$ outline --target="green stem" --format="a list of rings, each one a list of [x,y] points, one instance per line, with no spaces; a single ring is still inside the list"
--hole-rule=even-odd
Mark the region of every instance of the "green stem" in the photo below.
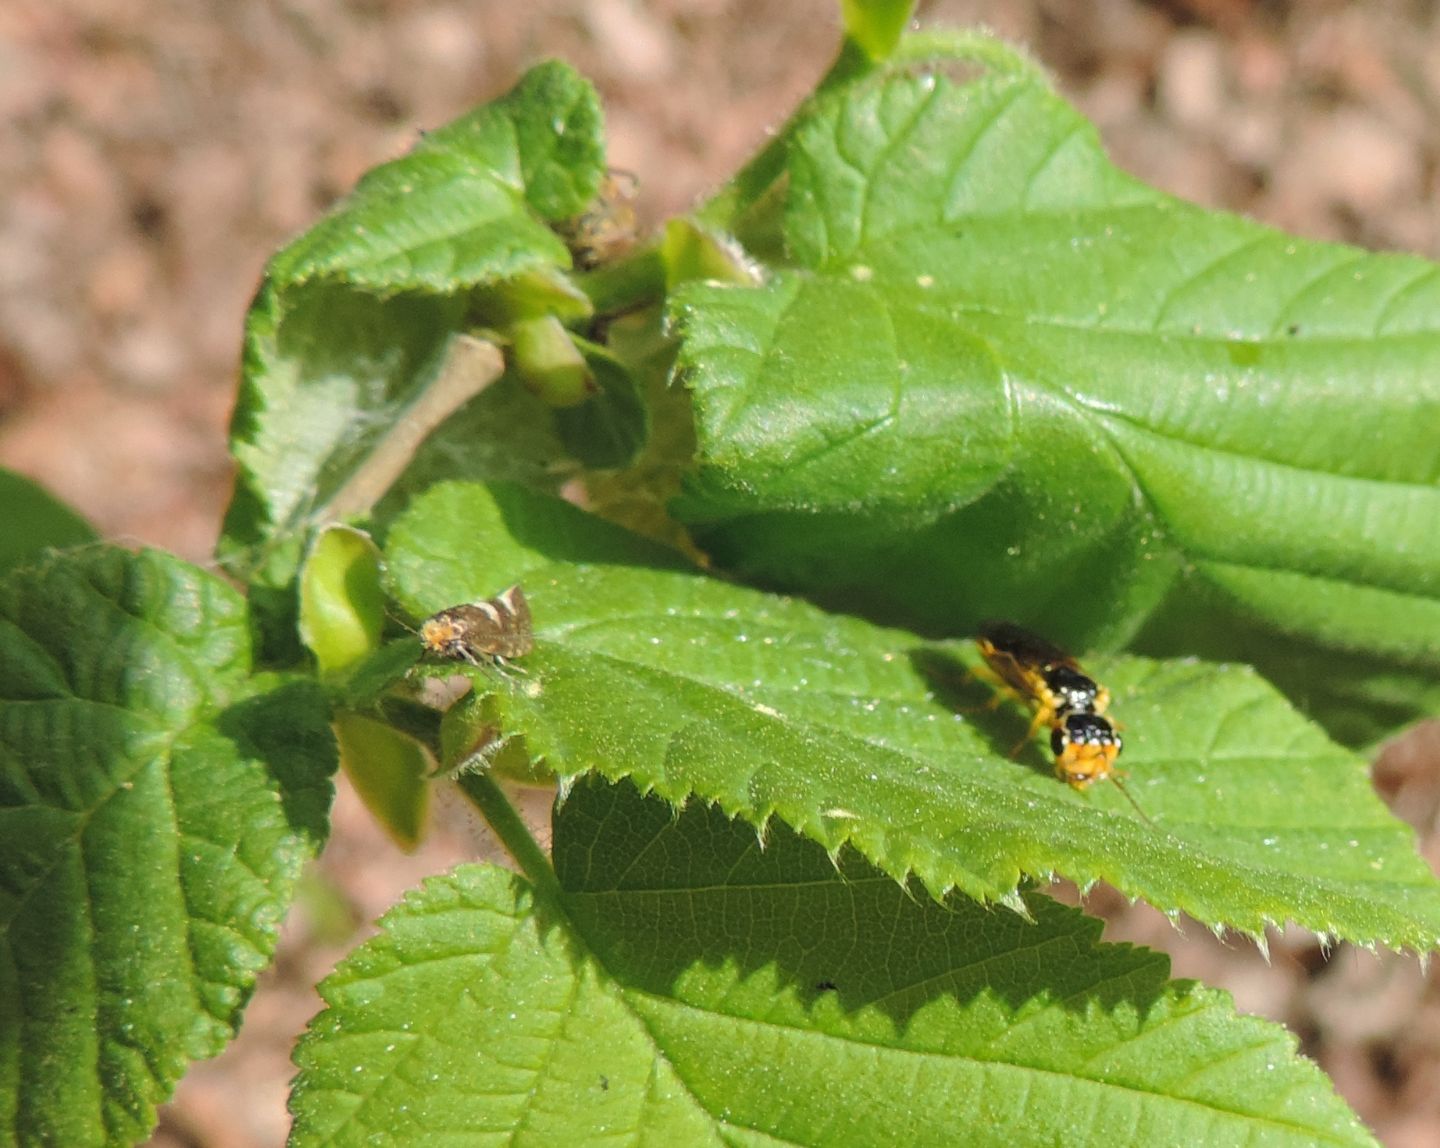
[[[597,315],[614,315],[662,300],[666,290],[666,272],[664,263],[656,244],[651,243],[621,260],[575,276],[576,286],[588,296]]]
[[[462,772],[457,781],[460,789],[482,814],[492,830],[529,880],[539,889],[555,898],[561,895],[559,882],[549,859],[489,771]]]

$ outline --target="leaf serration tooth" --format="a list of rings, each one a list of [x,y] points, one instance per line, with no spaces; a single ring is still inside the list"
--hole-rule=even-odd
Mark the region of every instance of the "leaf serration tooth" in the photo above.
[[[1027,922],[1033,924],[1035,919],[1018,886],[1000,895],[995,901],[1018,915]]]
[[[771,823],[774,815],[772,811],[766,811],[753,826],[756,837],[757,846],[762,853],[766,850],[769,836]]]
[[[907,869],[903,877],[899,882],[902,892],[911,903],[919,905],[919,900],[912,886],[912,876],[918,880],[918,876],[913,869]],[[935,904],[944,906],[944,892],[937,887],[932,887],[922,880],[918,882]]]

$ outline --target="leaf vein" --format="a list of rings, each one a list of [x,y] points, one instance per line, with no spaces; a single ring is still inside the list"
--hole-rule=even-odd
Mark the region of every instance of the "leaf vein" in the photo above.
[[[622,994],[634,994],[683,1011],[712,1016],[726,1016],[738,1024],[820,1039],[840,1040],[849,1045],[871,1049],[876,1054],[918,1060],[964,1060],[976,1065],[1068,1081],[1097,1090],[1097,1095],[1110,1091],[1141,1097],[1149,1097],[1161,1102],[1200,1110],[1211,1116],[1228,1116],[1254,1123],[1323,1137],[1325,1142],[1343,1145],[1348,1142],[1306,1125],[1267,1114],[1249,1112],[1194,1098],[1177,1096],[1129,1082],[1117,1082],[1075,1072],[1028,1064],[1012,1059],[989,1058],[972,1051],[965,1053],[904,1048],[851,1034],[840,1036],[806,1029],[768,1017],[739,1017],[670,997],[664,997],[629,986],[619,986]],[[1151,1028],[1123,1042],[1128,1044],[1135,1040],[1148,1037],[1163,1028],[1192,1014],[1166,1018]]]
[[[1150,334],[1158,333],[1164,323],[1172,322],[1171,309],[1188,290],[1215,273],[1228,263],[1254,249],[1274,242],[1276,237],[1270,232],[1261,232],[1246,239],[1215,256],[1198,268],[1186,272],[1180,280],[1167,288],[1151,321]]]
[[[1372,329],[1376,338],[1383,337],[1382,330],[1389,322],[1392,314],[1399,309],[1401,302],[1428,281],[1434,280],[1440,272],[1440,268],[1434,264],[1426,263],[1418,267],[1410,280],[1393,290],[1375,317]]]

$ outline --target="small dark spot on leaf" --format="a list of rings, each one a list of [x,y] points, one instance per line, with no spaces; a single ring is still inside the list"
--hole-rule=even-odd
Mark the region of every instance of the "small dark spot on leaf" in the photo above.
[[[835,982],[828,980],[822,980],[815,985],[816,991],[823,992],[832,991],[838,991],[838,986]]]

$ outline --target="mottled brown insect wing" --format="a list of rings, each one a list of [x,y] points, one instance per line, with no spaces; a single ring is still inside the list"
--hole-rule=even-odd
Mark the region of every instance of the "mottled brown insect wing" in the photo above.
[[[519,585],[513,585],[488,603],[499,611],[502,619],[498,627],[500,648],[496,650],[497,654],[509,658],[519,657],[530,652],[534,645],[531,614],[523,591]]]
[[[447,608],[425,620],[420,627],[420,636],[428,652],[439,656],[483,665],[520,657],[530,652],[534,643],[530,610],[522,589],[516,584],[493,598]]]

